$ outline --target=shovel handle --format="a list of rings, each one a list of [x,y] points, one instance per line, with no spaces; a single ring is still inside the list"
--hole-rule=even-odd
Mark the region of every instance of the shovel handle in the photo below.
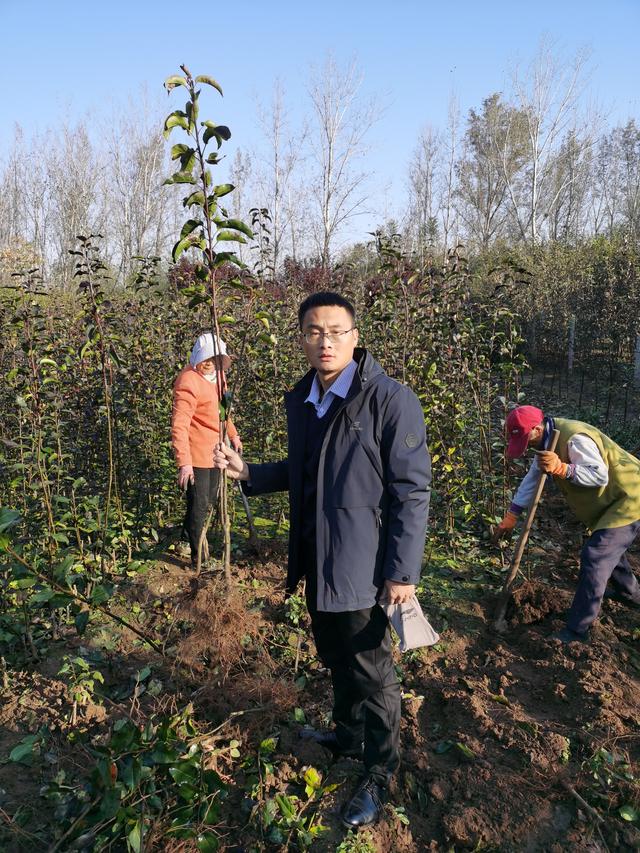
[[[541,471],[532,502],[528,511],[525,524],[517,543],[508,574],[503,586],[496,612],[495,626],[504,629],[505,625],[505,616],[508,602],[511,592],[511,588],[519,570],[520,563],[526,546],[537,509],[546,481],[546,474]],[[553,430],[548,450],[555,451],[560,434],[558,430]]]

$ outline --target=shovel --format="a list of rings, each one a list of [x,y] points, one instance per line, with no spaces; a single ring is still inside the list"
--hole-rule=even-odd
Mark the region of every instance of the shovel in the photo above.
[[[547,476],[544,472],[540,472],[540,476],[533,499],[528,511],[525,524],[517,543],[511,563],[509,572],[502,589],[495,614],[494,629],[499,633],[506,633],[509,628],[505,618],[508,602],[511,595],[513,584],[518,573],[520,564],[538,506],[545,484]],[[559,430],[554,430],[551,437],[551,442],[547,450],[555,451],[559,436]]]

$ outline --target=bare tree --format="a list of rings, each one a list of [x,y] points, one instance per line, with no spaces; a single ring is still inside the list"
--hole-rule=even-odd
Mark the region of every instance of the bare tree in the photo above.
[[[549,182],[549,192],[552,199],[548,207],[547,218],[547,233],[550,239],[560,241],[575,240],[584,234],[588,209],[589,182],[591,173],[591,148],[579,144],[571,130],[563,142],[554,162]]]
[[[17,124],[14,130],[14,141],[3,170],[2,179],[0,183],[0,246],[5,247],[10,245],[12,241],[24,236],[23,226],[24,204],[22,188],[24,179],[23,132]]]
[[[286,196],[284,200],[285,218],[288,224],[288,230],[287,253],[294,263],[300,261],[305,251],[309,246],[308,236],[313,230],[311,214],[309,203],[309,192],[301,177],[299,180],[289,182]]]
[[[544,222],[560,195],[566,191],[570,182],[575,179],[575,173],[567,172],[561,184],[552,191],[557,151],[567,133],[571,132],[577,146],[581,149],[593,146],[594,138],[586,120],[578,115],[579,100],[583,90],[586,54],[579,52],[571,63],[565,64],[555,58],[548,44],[544,41],[524,77],[516,67],[513,73],[513,83],[516,111],[512,112],[513,120],[518,122],[518,126],[509,126],[503,141],[496,140],[496,147],[501,157],[504,178],[521,239],[536,243],[543,237]],[[518,131],[522,116],[526,123],[527,157],[523,168],[514,175],[510,169],[511,134]]]
[[[640,233],[640,130],[634,120],[629,120],[625,127],[618,130],[618,134],[621,170],[623,181],[622,185],[623,223],[628,232],[636,239]]]
[[[110,224],[107,235],[120,278],[124,281],[133,270],[133,259],[137,256],[160,255],[169,245],[173,233],[176,208],[175,196],[162,185],[168,171],[166,147],[161,132],[160,111],[149,106],[143,93],[130,107],[126,115],[120,110],[116,119],[110,121],[104,135],[107,140],[105,188]]]
[[[605,233],[612,234],[617,217],[620,195],[620,165],[616,152],[615,135],[613,131],[602,136],[599,141],[595,155],[592,172],[592,189],[590,195],[590,213],[591,227],[596,234]]]
[[[248,221],[248,212],[252,205],[247,198],[247,192],[253,168],[252,156],[241,148],[237,148],[230,171],[230,182],[235,188],[234,192],[229,196],[231,200],[231,212],[234,218]],[[246,246],[238,242],[235,252],[244,264],[248,261]]]
[[[451,242],[457,242],[458,217],[455,202],[457,191],[456,161],[458,156],[459,136],[459,109],[455,96],[451,95],[449,103],[447,128],[443,143],[445,155],[441,185],[440,203],[443,249],[445,257]]]
[[[103,197],[100,193],[101,175],[97,157],[84,124],[80,124],[74,127],[63,126],[58,147],[51,150],[45,155],[46,173],[46,185],[50,194],[50,249],[55,267],[63,286],[69,283],[73,274],[74,260],[67,252],[75,243],[77,235],[99,231],[103,217],[98,215],[97,200]]]
[[[513,132],[518,120],[512,115],[513,109],[503,103],[498,92],[483,101],[481,112],[470,110],[463,142],[462,153],[456,165],[458,179],[457,194],[457,206],[468,240],[485,250],[496,238],[506,237],[508,233],[509,208],[505,172],[512,179],[521,167],[524,153],[522,133]]]
[[[364,142],[366,135],[381,113],[375,102],[364,103],[359,96],[362,77],[353,61],[344,70],[329,56],[321,69],[313,72],[309,89],[313,113],[311,137],[314,165],[311,183],[312,195],[312,221],[314,242],[322,265],[326,270],[330,264],[331,255],[338,232],[355,215],[362,212],[367,199],[365,186],[366,174],[355,167],[366,151]]]
[[[594,160],[591,200],[591,227],[595,233],[613,234],[618,227],[637,237],[640,232],[640,130],[632,118],[623,126],[614,127],[600,138]]]
[[[259,123],[263,131],[264,153],[260,158],[263,167],[256,176],[257,189],[259,197],[257,206],[268,209],[270,217],[270,263],[275,271],[282,260],[286,242],[290,237],[291,218],[300,213],[292,203],[296,195],[291,191],[297,168],[301,161],[306,134],[306,128],[293,132],[284,100],[284,88],[280,80],[275,80],[271,101],[267,108],[258,104]]]
[[[437,193],[437,187],[440,164],[441,143],[438,132],[428,126],[421,131],[409,168],[409,208],[406,225],[406,231],[410,237],[409,250],[418,254],[423,263],[425,249],[435,247],[438,235],[438,224],[437,217],[439,211]]]
[[[45,273],[50,259],[49,238],[51,214],[50,193],[46,178],[47,174],[45,152],[50,143],[50,134],[46,133],[41,136],[37,136],[32,140],[30,148],[25,157],[25,181],[23,187],[25,206],[24,225],[25,229],[25,237],[33,247],[41,261],[41,267]]]

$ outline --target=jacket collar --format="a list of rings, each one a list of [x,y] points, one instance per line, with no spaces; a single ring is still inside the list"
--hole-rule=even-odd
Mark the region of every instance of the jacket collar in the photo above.
[[[384,374],[382,367],[365,348],[355,347],[353,358],[357,364],[357,368],[347,400],[349,400],[371,381]],[[285,393],[285,398],[289,404],[303,405],[310,392],[316,372],[312,367],[290,391]]]

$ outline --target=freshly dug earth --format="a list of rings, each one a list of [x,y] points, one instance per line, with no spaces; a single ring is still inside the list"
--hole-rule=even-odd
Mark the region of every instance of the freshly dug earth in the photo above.
[[[453,569],[429,561],[420,595],[427,615],[442,634],[438,646],[396,658],[403,685],[403,761],[382,823],[343,844],[345,851],[541,851],[631,851],[640,849],[640,823],[622,818],[640,813],[640,730],[640,647],[639,612],[607,601],[590,645],[563,646],[548,636],[562,625],[578,568],[573,545],[564,552],[556,546],[529,553],[534,576],[516,588],[506,636],[496,636],[491,625],[501,574],[476,565],[471,553]],[[236,710],[251,711],[228,725],[228,736],[239,740],[241,759],[224,769],[231,783],[219,828],[222,849],[234,852],[295,849],[293,834],[284,845],[270,844],[259,814],[265,803],[249,795],[247,761],[265,737],[274,737],[273,773],[263,778],[262,800],[280,793],[301,793],[300,774],[310,765],[322,773],[323,783],[339,785],[322,797],[316,811],[326,829],[313,844],[314,851],[335,851],[345,838],[338,811],[356,785],[361,768],[354,760],[331,761],[327,751],[298,737],[303,725],[327,726],[331,707],[330,678],[316,660],[303,608],[284,603],[284,557],[277,551],[265,565],[249,559],[235,567],[236,591],[226,607],[220,607],[220,576],[191,579],[177,560],[163,561],[126,591],[128,601],[147,614],[145,629],[166,637],[167,658],[146,653],[126,632],[118,635],[118,646],[110,651],[106,688],[111,689],[148,663],[163,686],[161,695],[92,704],[81,716],[88,735],[99,736],[126,710],[142,722],[148,715],[192,704],[204,729],[225,721]],[[47,849],[54,836],[52,817],[35,809],[41,785],[62,767],[79,775],[91,763],[87,753],[69,741],[69,702],[57,673],[61,654],[76,654],[79,641],[70,639],[36,667],[12,674],[2,691],[2,761],[23,736],[46,724],[54,735],[47,753],[28,768],[0,762],[0,840],[7,851]],[[12,819],[30,807],[33,812],[31,823]],[[154,850],[174,849],[159,841]],[[101,634],[94,633],[92,643],[99,647]],[[172,626],[167,637],[166,614]]]

